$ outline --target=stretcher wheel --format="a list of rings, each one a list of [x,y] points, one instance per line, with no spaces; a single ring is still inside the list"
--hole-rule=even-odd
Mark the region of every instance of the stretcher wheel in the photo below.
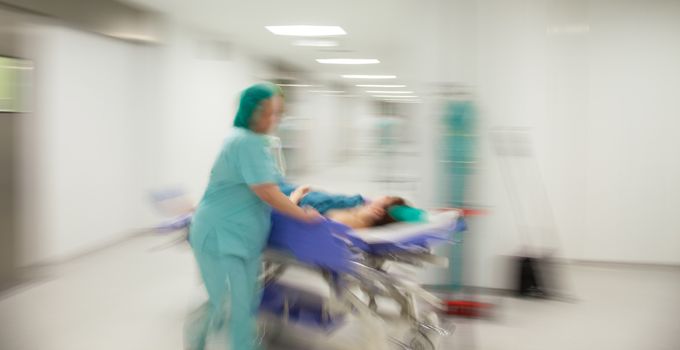
[[[258,319],[257,335],[258,339],[257,343],[260,345],[274,341],[275,342],[281,336],[282,330],[282,325],[276,323],[277,321],[270,318],[270,316],[265,316]]]
[[[265,342],[268,336],[267,329],[265,324],[259,324],[257,328],[257,331],[256,338],[257,336],[256,343],[259,347],[260,346]]]
[[[409,345],[412,350],[435,350],[435,346],[433,342],[429,338],[427,335],[421,332],[417,332],[410,342]]]
[[[371,311],[377,312],[377,305],[376,301],[375,296],[370,296],[368,305]]]
[[[423,325],[432,326],[429,328],[422,326],[416,331],[410,343],[410,347],[414,350],[435,350],[439,342],[441,335],[434,329],[440,327],[440,321],[438,315],[433,311],[428,311],[420,313],[420,321]]]

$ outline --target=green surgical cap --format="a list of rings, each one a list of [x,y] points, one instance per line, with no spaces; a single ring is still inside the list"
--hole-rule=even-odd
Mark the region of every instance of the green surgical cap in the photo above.
[[[234,119],[233,126],[243,128],[250,129],[252,120],[255,116],[256,111],[262,102],[276,95],[282,95],[281,89],[276,85],[269,83],[260,83],[251,86],[245,90],[241,94],[238,111]]]

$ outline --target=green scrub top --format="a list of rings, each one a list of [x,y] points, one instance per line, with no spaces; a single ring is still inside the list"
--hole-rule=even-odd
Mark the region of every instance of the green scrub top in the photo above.
[[[243,128],[236,127],[226,139],[219,155],[213,166],[207,188],[195,212],[190,231],[190,243],[196,252],[209,252],[251,258],[259,255],[266,244],[271,224],[271,207],[254,194],[249,186],[267,183],[276,183],[279,175],[272,157],[266,137]]]

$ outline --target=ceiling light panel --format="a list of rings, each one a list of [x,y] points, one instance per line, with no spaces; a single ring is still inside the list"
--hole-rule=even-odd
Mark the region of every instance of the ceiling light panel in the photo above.
[[[332,58],[330,59],[316,59],[317,62],[323,64],[330,64],[351,65],[377,64],[381,62],[377,59],[371,59],[349,58]]]
[[[347,79],[395,79],[398,77],[395,75],[359,75],[348,74],[340,76]]]
[[[340,26],[326,26],[304,25],[286,25],[284,26],[266,26],[265,28],[276,35],[289,36],[310,37],[339,36],[348,34]]]

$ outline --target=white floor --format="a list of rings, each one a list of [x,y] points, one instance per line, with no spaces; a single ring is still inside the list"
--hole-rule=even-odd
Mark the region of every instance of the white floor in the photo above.
[[[198,280],[190,252],[184,245],[158,251],[154,250],[172,237],[145,237],[134,239],[51,269],[47,278],[8,292],[0,296],[0,350],[97,350],[120,349],[133,350],[182,349],[182,326],[184,315],[205,298]],[[680,270],[672,268],[651,268],[571,266],[568,271],[573,284],[573,301],[535,301],[506,298],[495,299],[497,306],[493,319],[481,320],[454,319],[458,329],[442,348],[471,349],[559,349],[680,350]],[[288,339],[279,348],[326,349],[325,339],[343,343],[342,337],[353,338],[350,333],[340,337],[319,337],[296,345]]]

